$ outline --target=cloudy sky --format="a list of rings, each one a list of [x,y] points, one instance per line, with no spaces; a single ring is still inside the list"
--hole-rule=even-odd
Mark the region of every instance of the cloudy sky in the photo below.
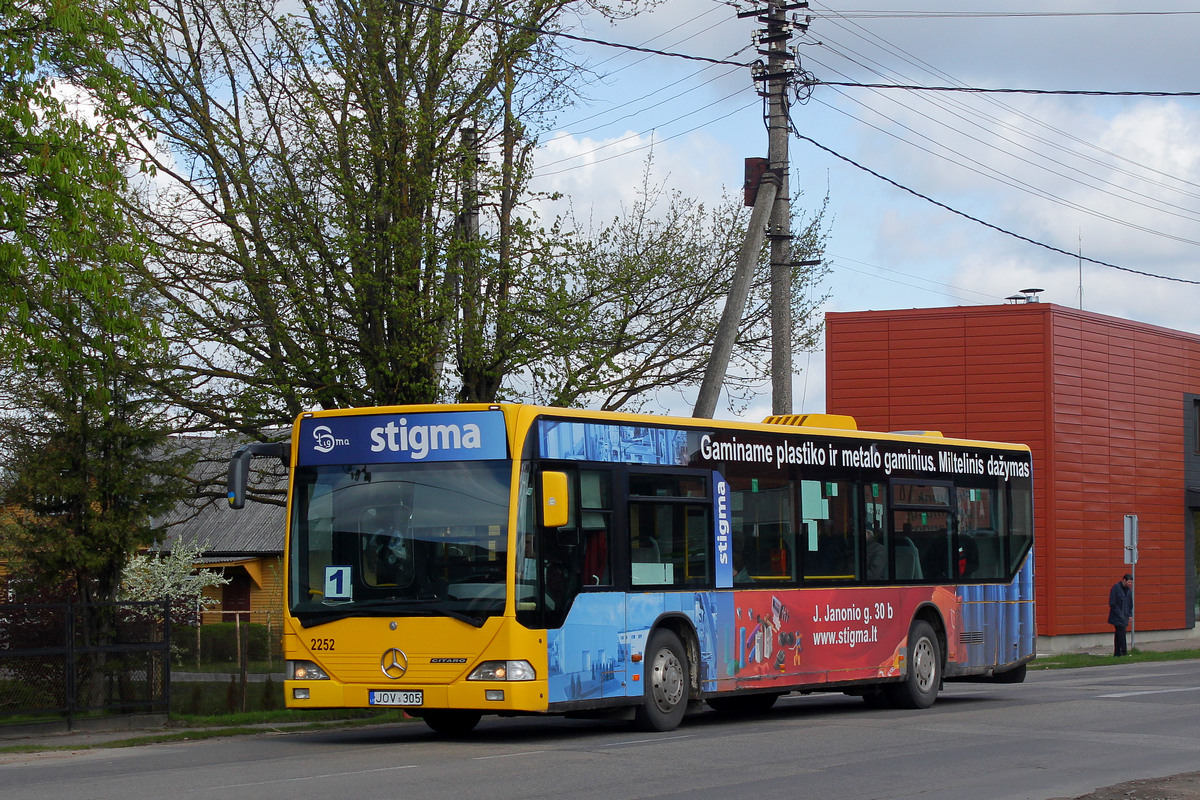
[[[911,190],[1004,230],[1111,266],[1102,266],[1039,247],[958,216],[877,178],[795,136],[790,142],[791,186],[799,209],[815,209],[828,192],[831,214],[827,310],[844,311],[1000,303],[1021,288],[1041,287],[1046,301],[1200,334],[1200,286],[1136,273],[1200,281],[1200,97],[1173,97],[955,93],[816,86],[809,101],[791,108],[796,129],[825,147]],[[961,87],[1118,92],[1184,92],[1200,90],[1200,10],[1180,0],[1151,0],[1147,7],[1100,0],[1033,0],[1014,9],[1011,3],[943,0],[849,0],[841,6],[812,1],[808,35],[796,38],[802,66],[819,81]],[[718,200],[723,191],[740,193],[744,157],[767,155],[762,106],[746,68],[589,45],[574,45],[599,76],[588,85],[588,99],[560,117],[538,151],[535,189],[561,191],[603,220],[634,200],[647,155],[653,151],[655,180],[699,199]],[[744,64],[757,58],[750,40],[759,23],[737,17],[738,5],[714,0],[665,0],[654,12],[611,26],[594,16],[581,20],[571,32],[607,41]],[[794,412],[824,411],[823,351],[795,355]],[[770,411],[769,386],[745,417],[757,420]],[[665,401],[673,412],[690,413],[690,398]]]

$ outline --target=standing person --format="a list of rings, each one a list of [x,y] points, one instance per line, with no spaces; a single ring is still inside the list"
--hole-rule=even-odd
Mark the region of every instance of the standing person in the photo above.
[[[1109,595],[1109,610],[1108,623],[1114,626],[1114,656],[1118,657],[1127,655],[1127,647],[1126,632],[1129,622],[1133,615],[1133,577],[1127,572],[1112,588]]]

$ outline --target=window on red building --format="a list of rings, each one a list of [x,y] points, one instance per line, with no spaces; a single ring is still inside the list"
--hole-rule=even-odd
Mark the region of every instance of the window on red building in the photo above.
[[[1193,449],[1195,453],[1200,453],[1200,400],[1193,400]]]

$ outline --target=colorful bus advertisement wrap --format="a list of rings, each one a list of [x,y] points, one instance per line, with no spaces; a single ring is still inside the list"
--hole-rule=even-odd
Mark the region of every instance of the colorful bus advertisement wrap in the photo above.
[[[948,675],[955,663],[1002,664],[1030,657],[1033,650],[1033,603],[1014,603],[1020,596],[1032,597],[1032,559],[1030,555],[1013,582],[978,585],[932,585],[770,589],[762,584],[731,591],[589,593],[578,595],[563,627],[548,631],[550,702],[565,703],[642,694],[639,663],[629,657],[643,652],[649,632],[665,617],[686,616],[698,634],[701,689],[706,692],[868,681],[904,675],[909,625],[920,607],[932,604],[945,624]],[[880,470],[887,478],[946,481],[970,475],[1005,480],[1031,477],[1028,457],[1019,452],[1005,453],[941,444],[825,438],[797,432],[794,437],[738,432],[692,430],[544,419],[539,427],[539,456],[548,459],[712,468],[714,584],[717,589],[734,588],[734,567],[730,552],[730,487],[721,470],[734,466],[764,474],[799,467]],[[803,524],[815,529],[816,514]],[[1007,640],[1014,652],[999,652]],[[913,495],[911,503],[931,502]]]
[[[809,435],[780,439],[777,434],[757,436],[751,433],[689,431],[653,427],[542,419],[539,424],[539,453],[542,458],[616,463],[708,467],[724,464],[746,464],[784,469],[793,466],[882,469],[884,476],[948,480],[962,476],[987,476],[1007,480],[1014,477],[1029,478],[1032,473],[1027,455],[972,451],[970,447],[941,445],[915,446],[909,442],[834,439]]]
[[[795,589],[772,592],[753,591],[637,594],[628,596],[624,621],[613,616],[621,595],[581,594],[562,628],[549,632],[550,702],[570,702],[591,698],[641,695],[641,684],[625,674],[630,654],[643,652],[649,630],[664,616],[683,615],[695,626],[700,644],[701,687],[705,692],[899,677],[903,672],[903,660],[909,624],[919,605],[935,604],[945,621],[947,641],[958,642],[961,602],[953,590],[941,587],[917,586],[886,589]],[[959,660],[952,649],[947,661]]]

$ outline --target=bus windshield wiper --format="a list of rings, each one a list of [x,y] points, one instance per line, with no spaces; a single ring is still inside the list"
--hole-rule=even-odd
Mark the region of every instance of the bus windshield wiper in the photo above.
[[[421,616],[444,616],[464,622],[478,628],[485,624],[485,619],[440,606],[443,600],[435,598],[378,598],[370,600],[348,603],[330,607],[326,610],[309,613],[297,612],[303,627],[310,627],[331,622],[361,614],[375,616],[394,610],[401,610],[412,615]]]

